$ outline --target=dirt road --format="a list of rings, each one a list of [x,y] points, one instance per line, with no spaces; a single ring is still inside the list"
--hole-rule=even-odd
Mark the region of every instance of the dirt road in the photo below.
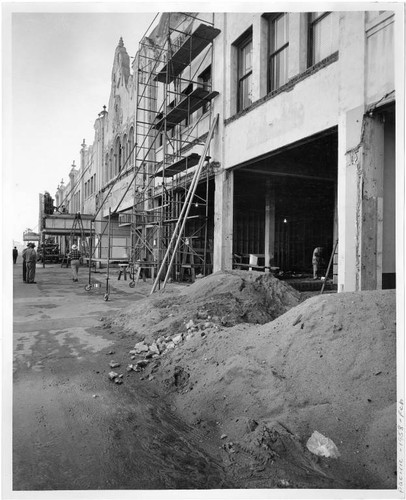
[[[50,265],[45,269],[37,268],[36,284],[22,284],[19,265],[14,267],[13,398],[13,490],[34,490],[212,488],[230,487],[225,482],[222,467],[201,448],[202,437],[173,414],[159,395],[146,383],[141,384],[135,372],[126,372],[129,351],[133,345],[133,339],[119,331],[113,331],[100,321],[103,316],[126,305],[141,296],[133,292],[116,291],[107,303],[103,300],[104,288],[85,291],[86,277],[84,268],[78,284],[73,282],[68,270],[57,265]],[[108,379],[112,359],[121,365],[114,370],[123,374],[123,384],[117,385]]]

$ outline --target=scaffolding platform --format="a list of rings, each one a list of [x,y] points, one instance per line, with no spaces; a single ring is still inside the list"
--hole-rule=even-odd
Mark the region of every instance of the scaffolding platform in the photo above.
[[[175,162],[165,167],[165,169],[161,166],[157,172],[155,172],[154,177],[172,177],[186,170],[195,166],[199,163],[201,156],[197,153],[192,153],[185,157],[181,158]],[[206,162],[211,158],[208,156],[206,156]]]
[[[170,59],[162,68],[154,78],[154,80],[163,83],[171,83],[185,68],[189,66],[191,60],[193,60],[198,55],[217,37],[221,30],[205,24],[200,24],[193,33],[188,36],[176,52],[172,55]]]
[[[164,116],[161,112],[157,116],[157,120],[152,127],[156,129],[161,129],[164,122],[166,121],[166,129],[170,130],[196,111],[201,108],[220,93],[216,91],[209,91],[202,88],[196,88],[175,106]]]

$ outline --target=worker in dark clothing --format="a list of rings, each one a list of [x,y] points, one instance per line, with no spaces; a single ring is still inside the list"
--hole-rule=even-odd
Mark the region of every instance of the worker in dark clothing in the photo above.
[[[12,252],[13,258],[13,264],[16,264],[18,255],[18,251],[16,247],[14,247]]]

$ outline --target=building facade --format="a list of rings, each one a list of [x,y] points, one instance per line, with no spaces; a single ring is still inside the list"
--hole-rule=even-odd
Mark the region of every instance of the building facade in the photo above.
[[[390,11],[230,13],[166,13],[141,41],[132,65],[123,41],[119,41],[114,57],[108,108],[101,111],[95,123],[95,136],[91,147],[82,142],[79,170],[72,168],[68,185],[59,185],[55,201],[71,211],[94,215],[94,256],[102,262],[109,251],[112,259],[142,260],[157,272],[162,262],[179,279],[193,266],[201,274],[238,267],[247,269],[253,264],[265,271],[276,270],[305,273],[310,270],[314,247],[323,246],[327,259],[334,254],[333,273],[339,291],[394,288],[396,275],[395,232],[396,219],[395,116],[395,13]],[[172,252],[172,264],[164,257]]]

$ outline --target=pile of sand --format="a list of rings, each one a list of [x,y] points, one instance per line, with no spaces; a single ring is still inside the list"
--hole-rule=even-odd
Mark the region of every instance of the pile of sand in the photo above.
[[[380,291],[318,295],[299,304],[300,295],[288,285],[268,275],[252,272],[237,271],[229,273],[216,273],[173,295],[161,294],[138,302],[115,317],[115,323],[134,333],[134,342],[142,341],[149,344],[159,337],[161,341],[177,334],[177,343],[152,358],[141,377],[143,381],[154,380],[166,394],[170,394],[179,413],[210,439],[217,438],[223,453],[236,463],[247,454],[274,467],[264,473],[269,481],[257,487],[338,487],[396,488],[396,354],[395,291]],[[306,442],[315,430],[335,442],[341,456],[337,459],[315,457],[306,448]]]
[[[261,326],[243,324],[207,334],[192,336],[155,363],[154,375],[167,390],[172,388],[178,410],[190,421],[206,427],[218,421],[218,432],[225,435],[232,444],[256,455],[275,459],[273,447],[266,435],[281,436],[280,427],[288,429],[293,446],[295,456],[285,456],[286,461],[294,462],[302,469],[304,461],[310,468],[312,461],[304,445],[315,429],[332,440],[338,447],[341,457],[325,465],[331,468],[329,474],[348,483],[348,486],[387,488],[396,488],[396,409],[395,292],[391,291],[350,293],[313,297],[273,321]],[[285,451],[289,449],[285,441],[281,446]],[[290,484],[294,483],[294,478],[289,478]]]

